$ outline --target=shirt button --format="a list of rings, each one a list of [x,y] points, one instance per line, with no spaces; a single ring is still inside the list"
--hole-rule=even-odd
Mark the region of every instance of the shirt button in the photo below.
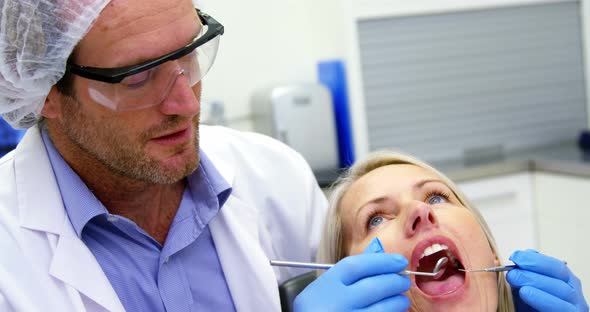
[[[118,221],[118,218],[115,216],[108,216],[107,219],[109,222],[114,222]]]
[[[164,259],[164,263],[167,264],[169,260],[169,257],[167,257]]]

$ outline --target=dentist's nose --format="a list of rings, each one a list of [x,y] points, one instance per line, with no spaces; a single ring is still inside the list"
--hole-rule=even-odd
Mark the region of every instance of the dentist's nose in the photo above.
[[[192,117],[200,111],[200,102],[199,95],[200,91],[200,82],[194,87],[189,84],[189,78],[182,70],[173,78],[172,84],[164,100],[160,105],[160,109],[164,114],[171,115],[178,115]],[[194,92],[196,87],[199,91],[199,92]]]
[[[413,203],[406,222],[404,231],[407,236],[410,237],[420,232],[429,230],[435,228],[439,227],[439,222],[431,206],[423,202],[417,202],[413,202]]]

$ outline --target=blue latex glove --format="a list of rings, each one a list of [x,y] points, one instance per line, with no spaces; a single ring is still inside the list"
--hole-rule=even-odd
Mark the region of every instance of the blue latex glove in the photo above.
[[[582,292],[582,288],[580,280],[573,274],[564,262],[558,259],[544,255],[534,250],[530,250],[523,251],[517,251],[512,254],[510,258],[518,267],[512,270],[507,273],[507,280],[512,287],[514,298],[516,311],[558,311],[562,312],[575,311],[588,311],[589,309]]]
[[[375,238],[362,254],[344,258],[314,281],[297,296],[294,302],[294,310],[298,312],[317,311],[390,311],[406,311],[410,306],[410,301],[403,293],[409,289],[411,285],[409,278],[395,273],[397,273],[405,269],[408,263],[404,257],[398,254],[385,254],[379,239]]]

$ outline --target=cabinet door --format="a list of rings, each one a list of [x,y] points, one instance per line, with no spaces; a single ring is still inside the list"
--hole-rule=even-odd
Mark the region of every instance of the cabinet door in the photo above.
[[[511,253],[518,249],[537,248],[536,230],[532,198],[532,175],[528,172],[516,174],[468,181],[458,183],[459,187],[476,208],[480,211],[490,228],[498,246],[501,260],[506,262]]]
[[[590,194],[590,179],[570,176],[542,173],[536,173],[535,178],[535,203],[537,214],[540,251],[567,261],[568,265],[584,284],[585,298],[590,298],[590,266],[590,250],[586,241],[590,236],[590,204],[586,201]]]

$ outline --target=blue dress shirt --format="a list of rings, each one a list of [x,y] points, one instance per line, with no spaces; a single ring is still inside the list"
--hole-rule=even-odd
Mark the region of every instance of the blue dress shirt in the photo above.
[[[44,129],[42,135],[60,190],[67,213],[75,231],[95,256],[127,311],[235,311],[235,309],[208,225],[218,212],[231,193],[231,188],[204,153],[200,150],[200,164],[197,170],[190,176],[179,207],[163,246],[132,221],[119,215],[110,214],[65,161],[57,151],[47,133]]]

